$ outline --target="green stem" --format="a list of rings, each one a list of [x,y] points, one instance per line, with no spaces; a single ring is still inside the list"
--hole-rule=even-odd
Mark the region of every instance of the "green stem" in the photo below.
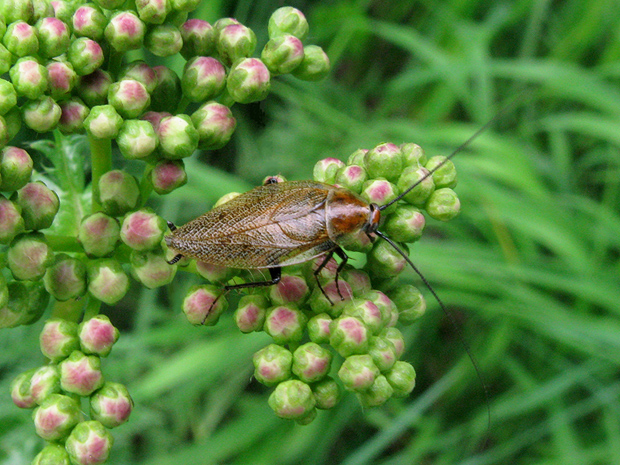
[[[92,212],[94,213],[101,210],[101,205],[96,201],[95,190],[98,189],[99,180],[106,172],[110,171],[112,167],[111,150],[111,139],[97,139],[89,135],[88,138],[91,150],[92,180],[93,195],[92,206]]]
[[[49,235],[49,234],[45,236],[47,244],[56,252],[79,252],[83,254],[84,250],[79,242],[75,236],[71,236]]]
[[[101,305],[101,301],[89,295],[87,304],[85,310],[84,314],[83,321],[85,321],[99,314],[100,309]]]
[[[184,112],[186,108],[190,103],[190,100],[184,95],[183,95],[177,107],[176,114],[179,114]]]
[[[220,96],[218,100],[220,104],[224,105],[230,108],[235,104],[235,102],[230,95],[227,89],[225,88],[223,92]]]
[[[145,205],[153,189],[153,186],[150,178],[153,167],[151,164],[147,164],[144,169],[140,182],[140,192],[141,206]]]
[[[118,74],[122,65],[123,53],[118,52],[111,48],[110,51],[108,66],[108,71],[115,79]]]
[[[80,315],[81,315],[84,302],[81,300],[72,299],[64,302],[58,301],[55,302],[52,311],[52,318],[60,318],[68,321],[79,322]]]

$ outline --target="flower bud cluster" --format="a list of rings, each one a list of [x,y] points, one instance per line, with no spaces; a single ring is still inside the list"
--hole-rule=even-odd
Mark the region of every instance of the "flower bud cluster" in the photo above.
[[[47,443],[32,463],[69,463],[82,464],[105,463],[114,440],[108,430],[127,422],[133,407],[133,402],[125,386],[105,379],[101,370],[101,358],[108,355],[119,335],[118,331],[104,315],[98,315],[79,324],[59,318],[50,319],[45,324],[40,335],[40,350],[49,360],[48,364],[27,371],[17,376],[11,384],[12,401],[20,408],[33,409],[33,419],[36,432]],[[80,402],[81,397],[86,398],[91,406],[87,417]]]

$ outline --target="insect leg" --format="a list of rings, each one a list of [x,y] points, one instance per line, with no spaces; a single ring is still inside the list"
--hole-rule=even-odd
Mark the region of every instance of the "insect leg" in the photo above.
[[[172,222],[168,221],[167,222],[167,226],[169,227],[170,231],[175,231],[177,228]]]
[[[224,291],[227,292],[234,289],[250,288],[255,287],[269,286],[277,284],[281,278],[281,268],[277,267],[278,268],[268,268],[272,279],[270,281],[266,281],[252,282],[232,285],[228,285],[224,287]]]
[[[348,257],[344,251],[339,247],[333,251],[340,257],[342,261],[341,262],[337,268],[335,278],[336,286],[338,293],[341,298],[341,300],[345,300],[341,293],[338,283],[338,280],[339,274],[344,268],[348,260]]]
[[[314,272],[314,275],[318,286],[322,293],[326,298],[331,305],[335,305],[334,304],[329,297],[325,292],[319,280],[319,275],[321,271],[326,265],[333,256],[335,250],[330,250],[325,256],[325,258],[317,268]]]
[[[172,259],[167,261],[168,264],[173,265],[183,258],[183,255],[181,254],[176,254]]]

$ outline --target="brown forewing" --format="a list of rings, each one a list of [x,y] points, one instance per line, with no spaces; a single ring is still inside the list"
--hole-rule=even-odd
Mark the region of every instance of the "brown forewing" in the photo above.
[[[299,181],[264,185],[236,197],[174,231],[167,239],[168,246],[186,256],[213,264],[244,269],[277,267],[303,262],[336,248],[336,244],[329,240],[325,222],[325,202],[332,186],[310,181]]]

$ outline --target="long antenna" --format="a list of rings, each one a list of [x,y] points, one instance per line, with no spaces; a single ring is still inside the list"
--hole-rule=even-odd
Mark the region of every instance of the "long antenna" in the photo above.
[[[511,107],[514,102],[512,102],[503,108],[481,127],[471,136],[440,163],[432,169],[420,179],[394,199],[384,205],[379,206],[379,210],[382,211],[398,201],[438,170],[448,161],[468,146],[482,133],[499,120],[500,117],[504,115],[508,108]]]
[[[386,241],[402,256],[421,279],[425,285],[439,304],[443,312],[449,319],[457,335],[473,366],[484,392],[487,414],[487,438],[491,429],[491,416],[490,397],[488,387],[484,381],[481,370],[478,363],[473,355],[473,353],[456,320],[453,313],[449,311],[428,281],[401,248],[392,240],[380,231],[377,230],[373,232]]]

